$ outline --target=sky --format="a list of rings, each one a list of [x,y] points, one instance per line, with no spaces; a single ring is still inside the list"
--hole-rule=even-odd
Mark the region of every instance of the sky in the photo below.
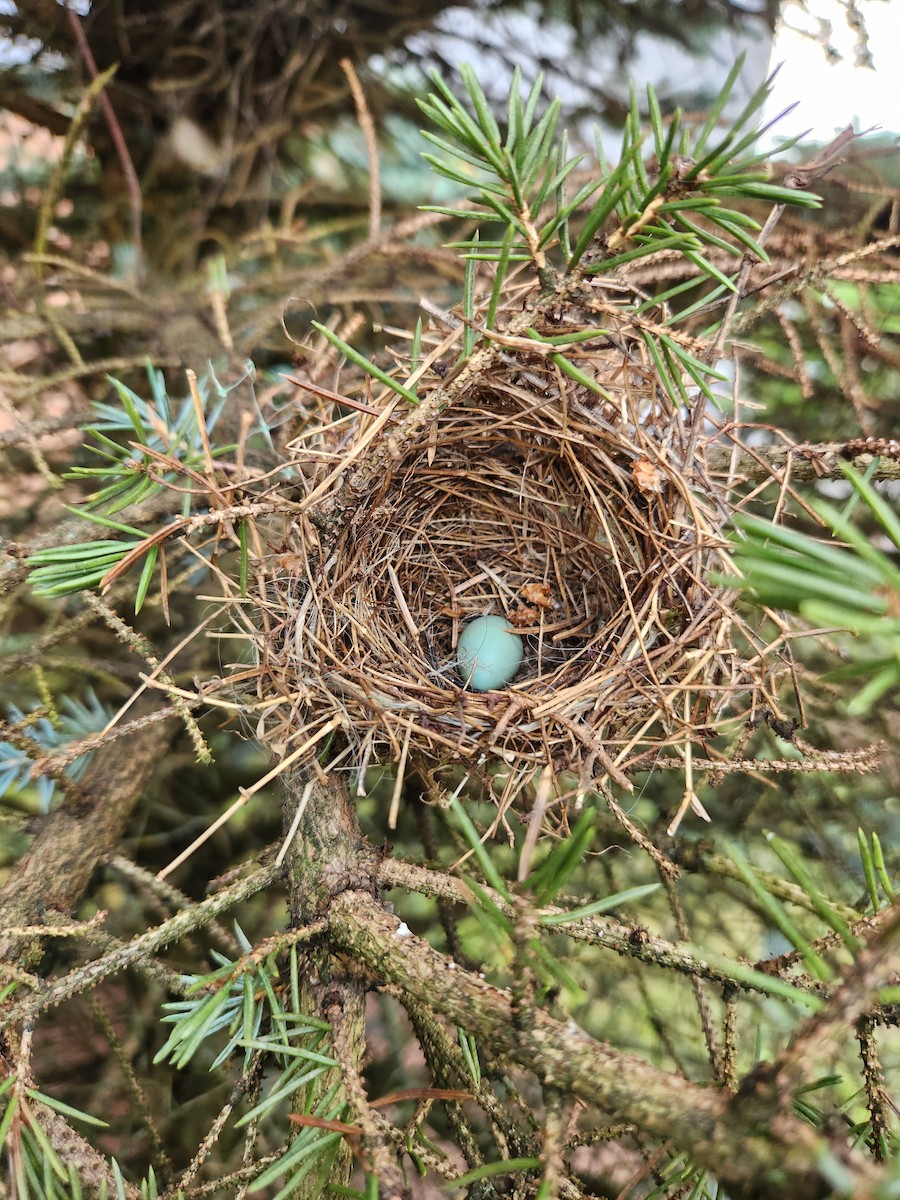
[[[763,116],[767,121],[796,101],[799,106],[778,125],[770,141],[774,143],[809,129],[813,141],[826,141],[851,121],[859,131],[878,125],[883,131],[900,133],[900,0],[806,0],[807,14],[795,0],[785,0],[770,65],[783,64]],[[529,45],[536,37],[528,12],[529,2],[524,0],[521,13],[498,13],[495,28],[481,14],[459,9],[451,10],[454,36],[437,35],[435,39],[450,61],[474,58],[471,41],[475,38],[505,46]],[[649,78],[664,95],[668,86],[692,88],[696,78],[697,60],[679,52],[669,41],[655,45],[648,39],[629,69],[639,87]],[[724,78],[737,52],[747,51],[746,82],[734,97],[738,108],[744,103],[739,93],[751,91],[766,74],[766,39],[740,39],[723,32],[705,65],[711,79]],[[549,90],[570,102],[579,100],[577,81],[572,73],[571,27],[544,23],[538,50],[559,70],[550,70]],[[858,66],[854,35],[845,15],[855,7],[862,14],[868,33],[872,67]],[[617,79],[616,47],[598,48],[592,67],[607,80]],[[829,40],[841,59],[831,64],[820,46],[798,30],[814,31],[826,22]],[[0,41],[0,59],[4,64],[28,54]],[[481,64],[486,83],[494,77],[495,69],[486,57]],[[11,11],[16,0],[0,0],[0,14]],[[69,0],[80,12],[86,9],[90,0]],[[503,66],[499,73],[506,78],[509,67]]]
[[[855,65],[855,35],[846,23],[846,0],[807,0],[813,22],[793,3],[785,3],[772,57],[772,65],[783,63],[765,111],[767,120],[797,100],[798,108],[778,124],[778,134],[787,138],[811,128],[811,140],[826,141],[850,122],[860,131],[879,125],[885,132],[900,132],[900,0],[858,0],[856,6],[864,17],[874,69]],[[831,22],[830,42],[842,55],[842,61],[831,65],[819,45],[795,31],[802,28],[815,30],[814,18]]]
[[[877,124],[887,131],[900,132],[900,0],[827,0],[806,0],[807,15],[794,0],[783,0],[781,26],[775,41],[772,64],[784,63],[766,110],[767,119],[797,100],[799,108],[779,125],[779,134],[788,137],[811,127],[814,140],[826,140],[851,121],[862,129]],[[848,27],[846,12],[853,6],[862,13],[869,35],[869,45],[874,69],[857,66],[853,31]],[[831,65],[819,45],[796,30],[816,31],[818,21],[830,25],[829,40],[843,60]],[[568,46],[542,45],[546,57],[565,63],[570,57]],[[664,52],[677,81],[680,72],[677,51],[667,42]],[[659,82],[664,72],[652,56],[645,73]],[[10,45],[0,45],[0,58],[5,63],[16,57]],[[461,32],[465,33],[465,22],[475,16],[455,9]],[[502,29],[508,44],[516,45],[515,25]],[[503,14],[502,22],[529,22],[525,15]],[[0,15],[15,8],[15,0],[0,0]],[[87,0],[69,0],[80,12],[88,8]],[[478,35],[490,37],[490,32],[479,17]],[[753,57],[756,46],[743,44],[743,48]],[[684,70],[696,70],[696,64],[685,61]],[[603,64],[607,72],[613,64]],[[730,47],[724,46],[726,58]]]
[[[783,63],[763,117],[766,122],[797,101],[799,107],[782,121],[768,140],[772,145],[810,129],[810,140],[825,142],[851,121],[859,131],[874,126],[900,134],[900,0],[808,0],[803,8],[793,0],[784,0],[780,26],[770,61],[770,41],[759,33],[724,29],[710,42],[700,60],[664,39],[640,37],[636,55],[622,68],[614,39],[601,40],[584,62],[572,42],[574,31],[565,22],[545,18],[538,27],[532,11],[541,7],[541,0],[520,0],[519,11],[485,12],[453,7],[439,20],[439,32],[417,35],[408,43],[419,50],[435,45],[446,62],[471,62],[489,94],[504,95],[510,72],[509,47],[521,47],[526,65],[543,58],[548,93],[560,96],[571,110],[590,100],[592,79],[626,92],[629,76],[640,90],[650,80],[661,96],[689,97],[698,85],[698,71],[707,90],[717,91],[739,52],[748,56],[727,116],[737,116],[745,101],[776,64]],[[846,18],[854,8],[862,14],[868,33],[872,67],[859,64],[855,35]],[[831,62],[820,44],[800,32],[824,32],[835,53]],[[603,137],[608,153],[618,150],[618,132]],[[594,121],[588,121],[586,139],[590,144]],[[760,7],[755,0],[747,8]]]

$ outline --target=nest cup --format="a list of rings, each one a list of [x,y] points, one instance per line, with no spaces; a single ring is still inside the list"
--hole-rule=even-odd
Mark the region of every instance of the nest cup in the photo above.
[[[401,662],[405,687],[445,690],[445,703],[429,707],[457,741],[459,702],[472,708],[471,717],[482,731],[495,723],[483,715],[496,701],[474,698],[457,663],[457,643],[463,626],[481,615],[503,615],[523,639],[524,662],[505,692],[544,698],[583,679],[602,650],[607,617],[621,607],[621,588],[596,510],[572,459],[548,430],[506,405],[452,409],[439,424],[436,443],[408,454],[371,517],[349,533],[341,547],[348,561],[358,562],[355,601],[368,610],[379,674],[390,674],[392,661]],[[623,499],[608,493],[601,503],[614,509]]]
[[[290,705],[268,727],[283,745],[295,745],[327,717],[339,717],[344,734],[339,759],[361,776],[370,763],[419,761],[434,770],[459,761],[469,770],[497,757],[513,768],[504,775],[513,793],[548,766],[555,777],[573,771],[576,792],[595,786],[601,777],[627,783],[626,772],[685,736],[685,719],[694,728],[715,719],[742,678],[727,636],[730,615],[703,580],[722,541],[708,532],[707,500],[689,487],[677,448],[687,441],[680,415],[640,373],[612,369],[607,356],[593,366],[619,391],[609,400],[547,372],[545,363],[528,364],[529,386],[522,386],[522,364],[516,363],[400,440],[381,477],[324,536],[328,523],[303,517],[268,589],[268,610],[282,612],[282,625],[265,645],[266,667]],[[505,616],[524,641],[523,665],[504,688],[482,692],[469,689],[457,661],[458,636],[471,619],[490,614]],[[332,471],[337,443],[350,466],[373,424],[373,415],[357,412],[335,424],[333,408],[320,428]],[[316,438],[307,431],[301,442],[307,451]]]

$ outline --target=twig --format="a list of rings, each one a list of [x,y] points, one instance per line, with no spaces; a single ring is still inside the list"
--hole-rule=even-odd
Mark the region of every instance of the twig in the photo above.
[[[359,77],[351,60],[343,57],[339,64],[348,80],[356,109],[357,118],[365,139],[369,173],[369,238],[372,242],[378,237],[381,223],[382,201],[380,179],[380,168],[376,132],[374,122]]]
[[[113,143],[120,161],[128,190],[131,208],[131,225],[134,259],[134,276],[137,284],[143,280],[142,220],[142,198],[140,184],[120,126],[108,96],[104,91],[99,98]],[[71,0],[66,0],[66,13],[83,60],[92,78],[97,79],[99,72],[79,17],[71,5]]]
[[[206,900],[198,902],[128,943],[90,962],[48,985],[39,996],[9,1006],[0,1018],[0,1029],[7,1028],[39,1011],[59,1004],[75,995],[90,989],[101,980],[145,959],[197,929],[204,927],[209,920],[267,887],[278,878],[280,870],[272,864],[261,868]],[[319,935],[322,930],[311,926],[308,932],[310,937]],[[295,930],[293,936],[298,941],[301,933]]]

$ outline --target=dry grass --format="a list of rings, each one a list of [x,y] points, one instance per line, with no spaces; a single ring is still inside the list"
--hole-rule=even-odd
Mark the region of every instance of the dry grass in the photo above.
[[[498,324],[506,333],[475,354],[490,360],[471,373],[448,357],[464,335],[445,320],[423,336],[424,364],[415,374],[423,405],[413,410],[397,396],[343,410],[311,379],[303,433],[289,447],[305,497],[269,564],[258,601],[267,617],[256,639],[258,697],[284,699],[266,716],[264,737],[289,753],[335,715],[343,730],[319,769],[350,768],[359,777],[376,760],[412,764],[437,781],[448,764],[492,778],[503,808],[542,777],[558,800],[602,788],[610,778],[630,789],[629,774],[655,761],[661,749],[736,731],[761,700],[772,703],[763,657],[748,649],[753,641],[724,592],[708,582],[710,570],[728,570],[722,527],[729,511],[728,488],[706,475],[704,442],[660,385],[654,364],[622,308],[634,295],[619,283],[582,283],[551,305],[531,285],[518,286]],[[459,633],[470,619],[489,613],[506,615],[526,643],[523,665],[508,687],[483,693],[468,689],[455,663]],[[529,325],[552,337],[598,326],[598,312],[608,332],[566,350],[567,360],[592,386],[571,378],[540,346],[514,334]]]

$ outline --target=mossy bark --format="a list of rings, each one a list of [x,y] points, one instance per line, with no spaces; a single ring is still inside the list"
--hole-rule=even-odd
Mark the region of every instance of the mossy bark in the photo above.
[[[298,774],[288,778],[283,808],[286,830],[292,827],[299,804],[305,808],[287,858],[291,928],[301,927],[326,916],[335,897],[348,890],[374,896],[373,872],[378,858],[361,836],[354,808],[344,783],[332,776],[327,786]],[[346,1078],[348,1072],[360,1078],[365,1048],[365,1011],[366,981],[357,974],[351,976],[329,942],[321,941],[308,947],[301,972],[300,1001],[303,1012],[329,1022],[333,1029],[341,1024],[340,1052],[341,1066],[322,1075],[312,1084],[312,1092],[302,1089],[295,1093],[294,1113],[316,1113],[316,1107],[335,1085],[339,1088],[324,1117],[336,1113],[336,1119],[353,1123],[354,1113]],[[342,1138],[332,1158],[326,1156],[319,1171],[309,1173],[295,1194],[302,1200],[318,1200],[327,1185],[349,1185],[354,1163],[350,1141]]]

